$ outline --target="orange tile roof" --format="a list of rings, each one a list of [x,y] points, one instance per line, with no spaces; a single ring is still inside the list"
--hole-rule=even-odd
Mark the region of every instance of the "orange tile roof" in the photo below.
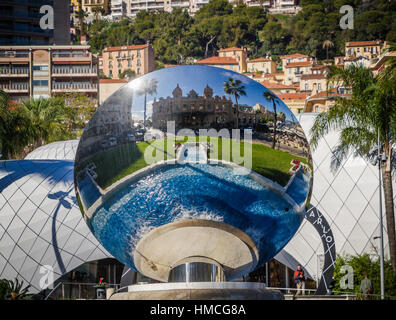
[[[243,51],[244,49],[236,47],[231,47],[227,48],[223,48],[218,50],[220,52],[235,51]]]
[[[261,58],[258,58],[247,61],[247,63],[252,62],[269,62],[273,60],[271,60],[263,57],[259,57]]]
[[[320,69],[328,68],[331,66],[325,65],[316,65],[311,67],[313,68],[311,69],[315,70]]]
[[[286,93],[278,95],[279,98],[283,100],[305,100],[307,96],[307,94],[303,93]]]
[[[324,98],[328,99],[327,98],[336,96],[343,97],[348,97],[352,95],[348,94],[338,94],[336,91],[336,89],[333,89],[329,91],[322,91],[314,95],[309,97],[308,100],[315,99]]]
[[[304,54],[296,53],[289,55],[285,55],[280,57],[281,59],[290,58],[306,57],[309,58],[309,56]]]
[[[304,61],[300,62],[295,62],[286,64],[286,68],[289,67],[296,67],[311,66],[312,64],[312,62],[310,61]]]
[[[238,62],[234,59],[230,57],[220,57],[214,56],[212,57],[211,57],[197,61],[196,64],[200,64],[225,65],[238,65]]]
[[[268,80],[266,80],[259,83],[266,87],[270,89],[296,89],[296,87],[292,85],[287,85],[280,83],[276,82],[272,82]]]
[[[347,42],[345,46],[349,47],[366,46],[377,45],[381,44],[381,41],[379,40],[374,40],[370,41],[355,41]]]
[[[99,82],[102,83],[126,83],[129,82],[125,79],[99,79]]]
[[[109,51],[113,51],[130,50],[136,50],[143,49],[149,46],[148,44],[144,44],[142,45],[134,45],[124,46],[108,47],[104,48],[103,52],[104,51],[108,52]]]

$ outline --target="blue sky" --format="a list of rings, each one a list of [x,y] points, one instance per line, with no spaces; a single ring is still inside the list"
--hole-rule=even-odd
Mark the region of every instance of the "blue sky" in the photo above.
[[[151,103],[156,96],[156,98],[172,96],[172,92],[178,83],[183,92],[183,96],[186,96],[191,89],[194,89],[201,97],[207,84],[213,89],[214,95],[230,97],[224,93],[224,82],[230,78],[239,79],[245,86],[246,96],[243,96],[238,99],[239,104],[246,104],[252,107],[259,102],[268,109],[272,111],[272,102],[264,98],[263,94],[267,89],[257,82],[241,74],[220,68],[205,66],[192,65],[190,66],[182,66],[167,68],[152,72],[141,77],[135,79],[125,86],[135,91],[144,79],[155,78],[158,82],[156,94],[147,96],[148,106],[148,112],[147,117],[151,116]],[[135,93],[133,96],[132,113],[133,117],[139,119],[143,119],[144,97]],[[278,111],[284,112],[288,121],[298,122],[293,114],[282,101],[278,98]],[[235,102],[233,96],[231,101]]]

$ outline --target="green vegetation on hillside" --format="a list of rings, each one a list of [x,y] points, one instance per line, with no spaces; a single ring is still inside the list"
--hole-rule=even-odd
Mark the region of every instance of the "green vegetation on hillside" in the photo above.
[[[208,4],[204,6],[191,18],[186,11],[178,9],[171,12],[163,12],[149,13],[145,11],[139,12],[135,19],[125,19],[120,22],[108,22],[104,20],[96,20],[89,24],[87,28],[90,39],[89,43],[95,53],[99,53],[107,46],[113,46],[152,43],[157,58],[162,63],[177,64],[188,64],[194,59],[215,55],[218,49],[232,46],[247,47],[252,58],[269,54],[275,58],[281,55],[297,52],[308,54],[316,57],[321,60],[326,58],[326,51],[323,47],[323,41],[330,40],[335,46],[329,49],[329,57],[344,55],[344,42],[358,40],[379,40],[396,41],[396,1],[374,0],[369,1],[355,0],[301,0],[302,9],[296,16],[270,15],[260,6],[250,7],[240,4],[233,8],[227,0],[211,0]],[[339,22],[343,14],[339,13],[340,6],[350,4],[355,10],[354,30],[340,30]]]

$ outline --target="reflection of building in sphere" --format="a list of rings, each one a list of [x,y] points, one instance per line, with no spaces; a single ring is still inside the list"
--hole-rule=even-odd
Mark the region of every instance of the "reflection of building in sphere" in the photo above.
[[[91,155],[101,149],[104,139],[114,139],[119,142],[131,128],[133,123],[131,111],[132,95],[133,97],[131,90],[121,89],[108,98],[106,101],[91,118],[84,132],[84,139],[81,140],[80,145],[80,151],[78,154],[79,159]]]
[[[217,95],[213,97],[213,90],[207,85],[204,89],[203,95],[199,96],[195,90],[192,90],[184,97],[181,89],[178,84],[172,93],[173,97],[162,98],[153,101],[153,127],[162,130],[166,130],[168,121],[175,121],[176,128],[188,128],[195,129],[213,127],[235,127],[237,116],[234,105],[231,99],[224,96],[220,97]],[[241,126],[250,126],[259,121],[260,117],[266,116],[268,117],[273,116],[273,113],[268,111],[265,107],[261,105],[253,107],[246,105],[239,105],[239,122]]]

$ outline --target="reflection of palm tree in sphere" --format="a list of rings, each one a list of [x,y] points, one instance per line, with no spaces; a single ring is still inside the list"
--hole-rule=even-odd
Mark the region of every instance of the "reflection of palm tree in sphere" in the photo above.
[[[267,100],[271,100],[273,104],[274,120],[274,124],[273,129],[274,131],[273,136],[272,149],[275,149],[276,142],[277,126],[277,111],[276,100],[276,95],[269,91],[265,91],[267,92],[264,92],[264,96]]]
[[[147,95],[150,94],[150,95],[158,93],[157,92],[157,86],[158,82],[156,79],[152,78],[150,79],[145,79],[144,78],[143,83],[141,86],[138,90],[138,94],[140,95],[144,95],[144,125],[146,128],[146,122],[147,102]]]
[[[229,80],[224,83],[224,90],[226,94],[229,94],[234,96],[236,105],[236,115],[237,119],[236,124],[236,128],[239,129],[239,111],[238,98],[241,96],[246,96],[245,86],[244,86],[240,80],[234,80],[233,78],[229,78]]]

